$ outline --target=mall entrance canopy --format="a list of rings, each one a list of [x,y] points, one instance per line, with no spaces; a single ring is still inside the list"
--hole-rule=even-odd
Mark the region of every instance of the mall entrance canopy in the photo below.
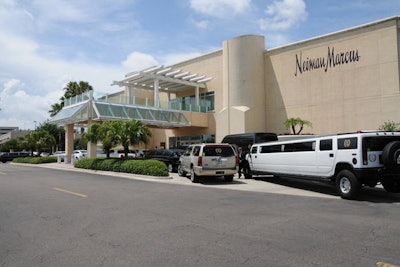
[[[93,91],[89,91],[68,100],[63,109],[52,118],[50,119],[50,123],[61,125],[74,124],[86,124],[97,121],[118,120],[131,120],[133,119],[142,121],[145,125],[168,128],[191,126],[190,122],[182,112],[178,110],[172,110],[157,108],[149,106],[143,106],[128,104],[109,102],[106,96],[101,97],[96,100],[93,96]]]
[[[154,90],[154,99],[148,100],[140,103],[135,100],[135,96],[129,95],[132,90],[127,90],[128,95],[124,97],[120,96],[117,100],[106,95],[97,96],[93,91],[89,91],[69,99],[66,99],[62,110],[49,120],[50,123],[66,126],[66,153],[69,162],[73,149],[73,128],[74,124],[84,124],[88,125],[96,121],[119,120],[138,120],[149,126],[165,128],[187,127],[192,125],[182,110],[169,107],[162,108],[160,105],[159,96],[160,92],[175,93],[193,88],[196,100],[196,106],[199,106],[199,87],[206,88],[206,83],[213,78],[197,74],[192,74],[186,71],[177,70],[170,67],[158,66],[143,70],[126,74],[124,79],[120,81],[114,81],[112,85],[125,86],[123,87],[150,90]],[[89,148],[89,157],[93,154]]]
[[[154,98],[149,100],[142,101],[131,95],[131,90],[127,90],[127,94],[123,97],[121,93],[117,98],[106,95],[96,95],[93,91],[89,91],[69,99],[65,100],[63,109],[50,120],[51,123],[62,125],[74,123],[84,123],[90,121],[121,120],[128,120],[132,119],[139,120],[147,125],[165,128],[169,128],[191,126],[191,122],[187,118],[180,107],[172,106],[161,107],[159,99],[160,92],[168,93],[175,93],[192,88],[196,99],[195,107],[199,107],[199,87],[205,88],[208,81],[212,80],[212,78],[201,75],[162,66],[158,66],[143,70],[126,74],[124,79],[120,81],[114,81],[112,85],[116,85],[131,88],[150,90],[154,91]],[[188,111],[201,111],[195,108]]]

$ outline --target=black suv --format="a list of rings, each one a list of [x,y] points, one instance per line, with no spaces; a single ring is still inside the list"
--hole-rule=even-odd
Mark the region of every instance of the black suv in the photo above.
[[[27,157],[31,155],[30,154],[29,152],[3,152],[5,153],[1,153],[0,157],[0,161],[4,163],[8,162],[6,161],[11,161],[15,158],[23,157]]]
[[[182,149],[157,149],[155,150],[150,150],[145,153],[145,158],[158,160],[165,163],[167,165],[169,173],[170,172],[177,172],[179,163],[180,156],[186,151]]]

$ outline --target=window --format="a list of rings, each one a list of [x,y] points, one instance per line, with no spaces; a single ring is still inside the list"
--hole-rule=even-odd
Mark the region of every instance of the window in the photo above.
[[[200,148],[202,147],[199,146],[195,146],[193,150],[193,155],[195,156],[199,156],[200,152]]]
[[[204,92],[199,94],[199,102],[200,106],[196,107],[195,99],[195,95],[192,95],[178,98],[170,100],[169,106],[173,109],[192,111],[198,111],[203,112],[214,111],[215,109],[215,98],[213,90],[212,92]]]
[[[357,137],[351,137],[347,138],[342,138],[338,139],[338,149],[357,149]]]
[[[262,146],[261,149],[260,153],[271,153],[282,152],[282,145],[272,145],[270,146]]]
[[[203,149],[203,156],[220,156],[227,157],[234,156],[235,154],[233,150],[230,146],[205,146]]]
[[[333,146],[332,148],[332,139],[328,139],[324,140],[320,140],[320,151],[323,151],[332,150]]]
[[[284,147],[284,152],[299,152],[310,151],[314,151],[315,149],[315,141],[307,141],[309,142],[304,142],[285,144]]]

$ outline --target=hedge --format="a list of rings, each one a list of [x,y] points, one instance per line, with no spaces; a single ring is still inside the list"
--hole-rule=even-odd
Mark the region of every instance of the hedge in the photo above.
[[[12,162],[19,163],[40,164],[45,163],[52,163],[57,162],[57,157],[55,156],[50,156],[46,157],[26,157],[14,158],[12,161]]]
[[[109,158],[84,158],[75,162],[74,165],[77,168],[89,169],[94,170],[108,171],[128,173],[144,175],[155,176],[168,176],[169,174],[167,166],[162,162],[156,160],[148,159],[131,159]]]

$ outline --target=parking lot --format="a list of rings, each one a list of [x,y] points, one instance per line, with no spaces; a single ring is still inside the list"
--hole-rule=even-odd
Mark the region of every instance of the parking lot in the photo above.
[[[41,164],[39,167],[62,169],[70,171],[96,173],[100,175],[110,175],[130,179],[144,180],[162,183],[173,184],[177,184],[191,186],[216,188],[234,190],[259,192],[297,196],[303,196],[321,198],[340,199],[336,192],[334,185],[326,182],[311,181],[269,176],[259,176],[254,179],[239,179],[236,174],[232,183],[227,183],[221,178],[205,178],[198,183],[192,183],[189,178],[181,177],[176,173],[170,173],[170,176],[165,178],[145,176],[123,173],[119,173],[96,171],[87,170],[75,168],[70,164],[65,164],[51,163],[49,164]],[[374,188],[364,187],[358,200],[365,201],[377,202],[400,203],[400,194],[387,193],[380,185]]]

